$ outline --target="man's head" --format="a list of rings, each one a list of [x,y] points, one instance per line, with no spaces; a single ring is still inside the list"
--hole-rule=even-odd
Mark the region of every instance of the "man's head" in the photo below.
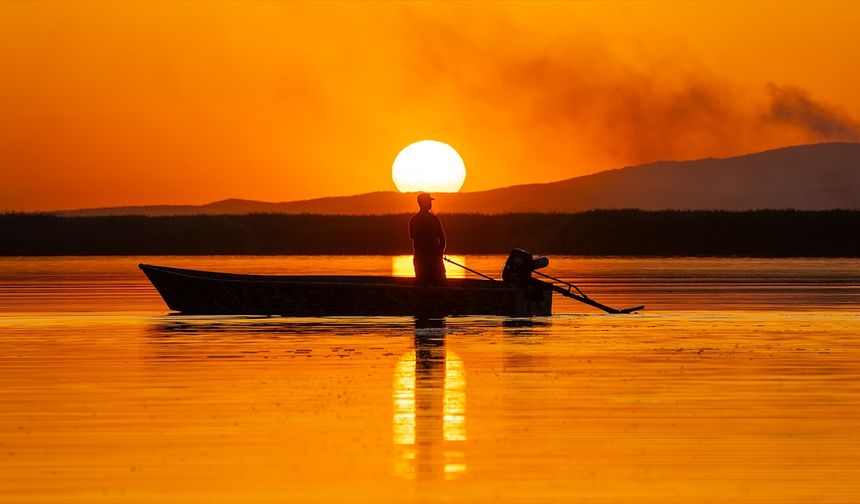
[[[434,198],[431,197],[431,195],[425,192],[420,192],[417,197],[417,201],[420,209],[425,210],[430,210],[432,207],[432,202]]]

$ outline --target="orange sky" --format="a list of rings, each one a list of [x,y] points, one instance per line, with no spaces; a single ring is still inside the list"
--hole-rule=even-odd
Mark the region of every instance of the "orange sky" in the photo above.
[[[860,2],[679,3],[333,3],[1,2],[0,13],[0,210],[54,209],[135,204],[202,203],[232,197],[279,201],[393,189],[390,164],[401,147],[426,137],[450,143],[463,154],[468,172],[464,190],[470,191],[521,183],[551,181],[640,162],[731,155],[785,145],[832,140],[860,140]]]

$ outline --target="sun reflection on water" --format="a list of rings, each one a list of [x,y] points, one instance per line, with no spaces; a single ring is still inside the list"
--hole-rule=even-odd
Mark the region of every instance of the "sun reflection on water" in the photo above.
[[[401,277],[414,277],[413,255],[400,255],[391,257],[391,271],[392,276]],[[447,278],[465,278],[465,270],[458,267],[446,264],[446,274]],[[460,264],[466,265],[466,260],[465,256],[455,255],[447,255],[450,259]]]
[[[444,338],[428,338],[427,330],[416,329],[415,345],[416,349],[405,353],[395,365],[393,397],[393,439],[398,455],[395,460],[394,474],[408,479],[455,478],[465,473],[467,466],[462,444],[467,438],[465,417],[466,407],[465,372],[463,363],[459,356],[445,348]]]

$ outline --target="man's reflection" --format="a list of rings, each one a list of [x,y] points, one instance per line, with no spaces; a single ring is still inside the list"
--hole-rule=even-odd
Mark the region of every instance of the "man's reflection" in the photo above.
[[[463,443],[466,439],[465,410],[466,403],[465,388],[465,374],[462,361],[452,352],[447,350],[445,340],[446,328],[443,320],[416,321],[414,337],[414,350],[404,354],[395,367],[393,398],[394,402],[393,425],[394,442],[398,453],[395,470],[396,474],[409,478],[428,479],[441,478],[452,479],[465,472],[466,468]]]

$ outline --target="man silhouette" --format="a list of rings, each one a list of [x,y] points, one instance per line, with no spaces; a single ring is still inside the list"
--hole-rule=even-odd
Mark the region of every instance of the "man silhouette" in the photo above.
[[[436,284],[443,283],[446,277],[444,263],[442,258],[446,245],[446,238],[439,218],[431,212],[433,198],[428,193],[422,192],[417,197],[419,212],[410,219],[409,226],[409,231],[413,244],[413,263],[417,282],[425,284]]]

